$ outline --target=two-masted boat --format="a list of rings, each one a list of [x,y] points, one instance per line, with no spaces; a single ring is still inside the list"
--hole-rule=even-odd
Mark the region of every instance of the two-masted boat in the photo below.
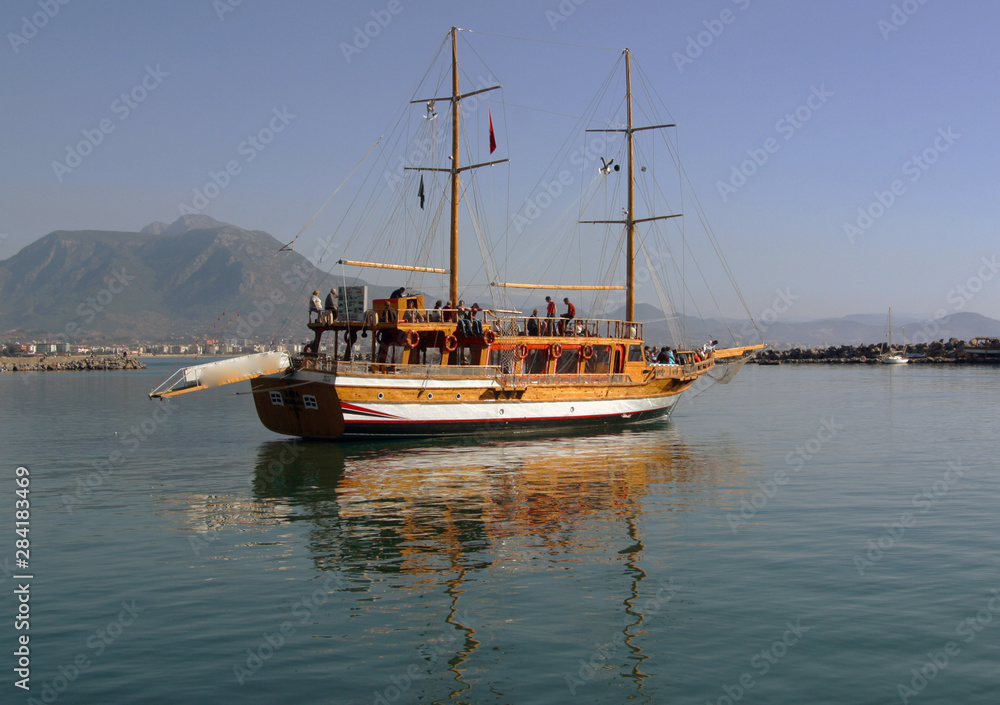
[[[301,356],[267,353],[184,368],[151,393],[151,397],[166,397],[250,378],[257,412],[265,427],[277,433],[316,439],[431,436],[549,431],[646,422],[667,416],[685,390],[723,361],[741,360],[763,346],[674,351],[673,363],[653,363],[644,350],[644,324],[635,320],[636,226],[670,216],[638,216],[635,206],[636,179],[633,140],[636,132],[673,125],[634,126],[632,119],[631,54],[624,50],[627,124],[600,131],[620,133],[625,139],[626,203],[620,220],[591,222],[620,223],[624,230],[625,282],[614,286],[565,285],[529,288],[563,290],[625,288],[624,318],[618,319],[527,316],[516,310],[487,309],[478,317],[454,308],[432,308],[423,294],[375,299],[361,320],[319,312],[310,314],[308,325],[314,337]],[[460,162],[460,102],[492,88],[460,91],[456,29],[451,31],[451,94],[415,100],[433,110],[434,103],[449,105],[452,131],[450,163],[443,168],[427,167],[427,171],[445,172],[450,183],[450,265],[448,270],[341,260],[343,265],[386,266],[399,270],[430,271],[449,275],[449,301],[460,301],[459,258],[459,203],[462,172],[507,160],[464,165]],[[324,336],[333,354],[322,353]],[[367,350],[357,355],[359,336]]]

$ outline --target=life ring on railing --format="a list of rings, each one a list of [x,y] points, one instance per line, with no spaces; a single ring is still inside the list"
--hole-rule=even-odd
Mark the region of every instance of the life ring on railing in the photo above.
[[[514,351],[515,355],[518,359],[525,359],[528,355],[529,350],[527,344],[521,343],[515,347]]]
[[[550,354],[553,359],[557,359],[560,358],[563,352],[563,346],[559,343],[555,343],[550,346]]]
[[[495,333],[490,329],[486,329],[483,333],[483,340],[487,345],[491,345],[495,341],[496,337]]]
[[[363,326],[368,328],[372,328],[377,325],[379,321],[377,312],[373,309],[369,309],[364,316]]]
[[[594,350],[593,346],[589,344],[584,344],[580,349],[580,357],[584,360],[590,360],[594,354]]]
[[[410,329],[406,334],[405,343],[408,348],[416,348],[419,344],[420,340],[420,336],[418,331]]]
[[[444,349],[449,352],[455,351],[458,346],[458,340],[456,336],[452,334],[450,334],[445,337],[444,342]]]

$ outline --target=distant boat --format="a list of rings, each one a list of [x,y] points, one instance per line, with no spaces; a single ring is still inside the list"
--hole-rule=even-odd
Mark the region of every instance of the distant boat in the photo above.
[[[887,329],[887,339],[888,341],[883,350],[883,354],[878,360],[883,364],[893,365],[906,364],[910,361],[905,355],[905,346],[902,354],[893,353],[892,348],[892,316],[890,307],[888,312]]]

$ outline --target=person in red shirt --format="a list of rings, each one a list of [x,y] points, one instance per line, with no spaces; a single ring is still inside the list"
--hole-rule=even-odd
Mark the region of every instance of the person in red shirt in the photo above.
[[[567,312],[561,316],[565,320],[561,323],[560,334],[571,331],[567,328],[576,315],[576,310],[574,305],[568,298],[564,298],[564,302],[567,306]],[[552,305],[554,309],[554,303]]]
[[[555,335],[555,321],[553,320],[556,316],[557,310],[556,304],[550,296],[546,296],[545,299],[547,303],[547,307],[546,318],[550,320],[545,321],[544,332],[547,335]]]

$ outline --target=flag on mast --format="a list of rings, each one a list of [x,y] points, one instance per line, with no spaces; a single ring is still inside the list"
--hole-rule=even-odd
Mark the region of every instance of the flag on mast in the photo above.
[[[492,119],[491,110],[488,111],[489,119],[489,133],[490,155],[496,150],[497,146]]]
[[[424,181],[422,174],[421,177],[418,192],[418,196],[420,204],[420,208],[424,209],[425,198],[425,194]]]

